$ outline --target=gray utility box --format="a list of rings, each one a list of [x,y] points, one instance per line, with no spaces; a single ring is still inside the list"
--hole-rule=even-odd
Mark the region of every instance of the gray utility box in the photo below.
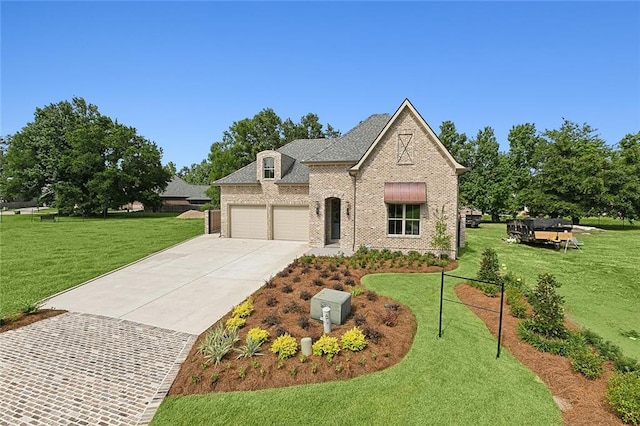
[[[311,298],[311,312],[310,314],[313,319],[320,320],[322,319],[322,308],[328,306],[331,310],[330,315],[331,323],[338,325],[343,324],[350,313],[351,307],[351,294],[348,292],[334,290],[325,288]]]

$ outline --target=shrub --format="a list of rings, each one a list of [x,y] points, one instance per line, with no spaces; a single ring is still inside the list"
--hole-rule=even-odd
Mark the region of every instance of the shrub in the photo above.
[[[247,358],[259,355],[263,355],[259,351],[263,341],[255,339],[248,334],[244,345],[238,348],[233,349],[239,354],[236,358]]]
[[[297,283],[301,281],[301,277],[298,275],[294,277],[293,277],[292,281],[293,283]]]
[[[328,278],[330,275],[328,270],[323,270],[319,273],[319,277],[322,278]]]
[[[533,313],[530,324],[531,330],[548,338],[563,338],[567,337],[568,332],[564,325],[564,309],[563,305],[564,301],[563,297],[556,293],[556,288],[560,287],[553,275],[547,273],[539,275],[539,280],[537,285],[530,296],[529,301],[533,309]]]
[[[335,290],[339,291],[343,291],[344,290],[344,286],[341,283],[337,282],[331,287]]]
[[[356,285],[356,283],[354,279],[350,277],[349,277],[345,279],[345,284],[352,287]]]
[[[271,346],[271,352],[277,354],[278,358],[281,360],[289,358],[295,355],[298,349],[298,345],[296,339],[287,333],[276,338]]]
[[[226,320],[225,324],[228,329],[235,329],[242,328],[245,324],[247,319],[235,316],[232,316],[232,317]]]
[[[254,309],[253,302],[251,298],[247,298],[244,302],[237,306],[233,309],[232,316],[242,318],[246,318],[250,316]]]
[[[366,317],[360,314],[356,314],[353,316],[354,322],[357,325],[355,326],[360,326],[366,323]]]
[[[349,271],[348,267],[346,267],[341,271],[344,277],[349,277],[351,276],[350,269]]]
[[[301,273],[304,274],[308,274],[310,272],[310,268],[308,266],[304,266],[301,270]]]
[[[274,288],[276,287],[275,282],[271,279],[269,280],[265,280],[264,288]]]
[[[622,372],[636,372],[640,371],[640,363],[636,360],[632,358],[624,356],[614,361],[614,367],[617,371]]]
[[[288,330],[282,326],[277,326],[274,331],[274,334],[279,337],[287,334],[290,334]]]
[[[289,293],[293,292],[293,289],[291,285],[289,284],[285,284],[282,288],[282,292],[285,293]]]
[[[311,293],[305,290],[304,290],[300,292],[300,297],[301,299],[306,301],[312,298],[312,297]]]
[[[375,301],[378,299],[378,295],[374,292],[369,290],[369,291],[366,292],[366,296],[369,301]]]
[[[310,328],[310,322],[308,316],[304,315],[302,315],[297,319],[297,323],[302,329],[307,330]]]
[[[359,296],[359,295],[363,294],[363,290],[359,288],[355,287],[351,289],[351,292],[350,292],[353,297]]]
[[[530,329],[531,320],[524,320],[519,323],[517,333],[520,338],[542,352],[547,352],[558,355],[565,356],[569,355],[571,352],[571,348],[569,343],[566,339],[554,338],[547,338],[535,332]]]
[[[225,329],[220,323],[215,329],[208,331],[198,348],[198,350],[207,360],[212,361],[215,365],[219,364],[221,360],[228,352],[232,350],[233,346],[239,339],[236,328],[230,329]]]
[[[571,357],[571,363],[573,371],[578,372],[585,376],[588,379],[594,379],[599,378],[602,374],[602,358],[588,347],[573,353]]]
[[[312,353],[317,356],[322,356],[326,355],[327,358],[330,362],[335,355],[339,353],[340,349],[338,343],[337,338],[324,335],[312,345]]]
[[[295,313],[299,314],[304,312],[304,309],[297,303],[298,302],[292,301],[286,305],[283,309],[282,312],[286,314],[291,313]]]
[[[247,338],[251,337],[254,341],[264,342],[268,340],[270,336],[268,331],[260,328],[258,327],[254,327],[249,330],[247,334]]]
[[[278,299],[273,295],[269,295],[266,300],[266,302],[265,302],[267,306],[271,307],[275,306],[278,302]]]
[[[341,337],[341,345],[342,349],[353,351],[359,351],[365,348],[367,344],[364,334],[361,329],[357,327],[353,327],[353,328],[345,332]]]
[[[380,316],[380,320],[382,324],[389,327],[393,327],[397,325],[399,315],[399,311],[394,310],[390,309],[385,309],[383,313]]]
[[[316,278],[312,280],[312,283],[317,286],[323,286],[324,284],[323,280],[319,278]]]
[[[276,274],[276,276],[283,278],[288,276],[289,274],[289,273],[288,269],[284,269]]]
[[[493,249],[488,247],[484,250],[482,254],[480,268],[477,274],[477,279],[483,281],[494,283],[500,283],[499,266],[498,257],[497,252]]]
[[[607,386],[607,390],[606,394],[607,400],[612,408],[621,419],[626,423],[638,425],[640,422],[640,371],[626,373],[614,372],[610,378]]]
[[[508,287],[505,291],[506,300],[510,311],[513,316],[517,318],[526,318],[526,305],[525,301],[524,296],[520,289],[513,287]]]
[[[372,327],[363,327],[363,332],[367,339],[377,344],[378,343],[380,339],[384,337],[384,334],[380,332],[376,329]]]
[[[263,318],[262,323],[268,326],[272,326],[280,324],[281,320],[280,319],[275,313],[270,313],[272,314],[269,314]]]

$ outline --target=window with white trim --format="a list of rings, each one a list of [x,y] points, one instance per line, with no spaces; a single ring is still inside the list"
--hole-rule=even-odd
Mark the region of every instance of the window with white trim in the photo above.
[[[271,179],[275,178],[275,173],[274,158],[272,157],[265,157],[263,160],[263,178],[266,179]]]
[[[416,204],[388,204],[388,235],[420,235],[420,205]]]

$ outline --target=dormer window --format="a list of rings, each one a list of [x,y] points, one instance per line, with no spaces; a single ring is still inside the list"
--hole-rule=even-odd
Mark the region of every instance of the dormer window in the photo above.
[[[275,177],[275,169],[274,158],[272,157],[265,157],[263,160],[263,178],[266,179],[274,179]]]

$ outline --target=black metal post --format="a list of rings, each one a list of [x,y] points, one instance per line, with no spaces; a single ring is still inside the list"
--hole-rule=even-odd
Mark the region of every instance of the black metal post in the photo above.
[[[440,338],[442,334],[442,321],[443,301],[444,280],[444,268],[442,268],[441,275],[441,279],[440,300],[439,321],[439,330],[438,337]]]
[[[501,280],[501,288],[500,309],[500,317],[499,322],[498,339],[497,354],[496,358],[500,358],[501,343],[501,339],[503,320],[503,314],[504,306],[503,308],[504,296],[504,280]]]

